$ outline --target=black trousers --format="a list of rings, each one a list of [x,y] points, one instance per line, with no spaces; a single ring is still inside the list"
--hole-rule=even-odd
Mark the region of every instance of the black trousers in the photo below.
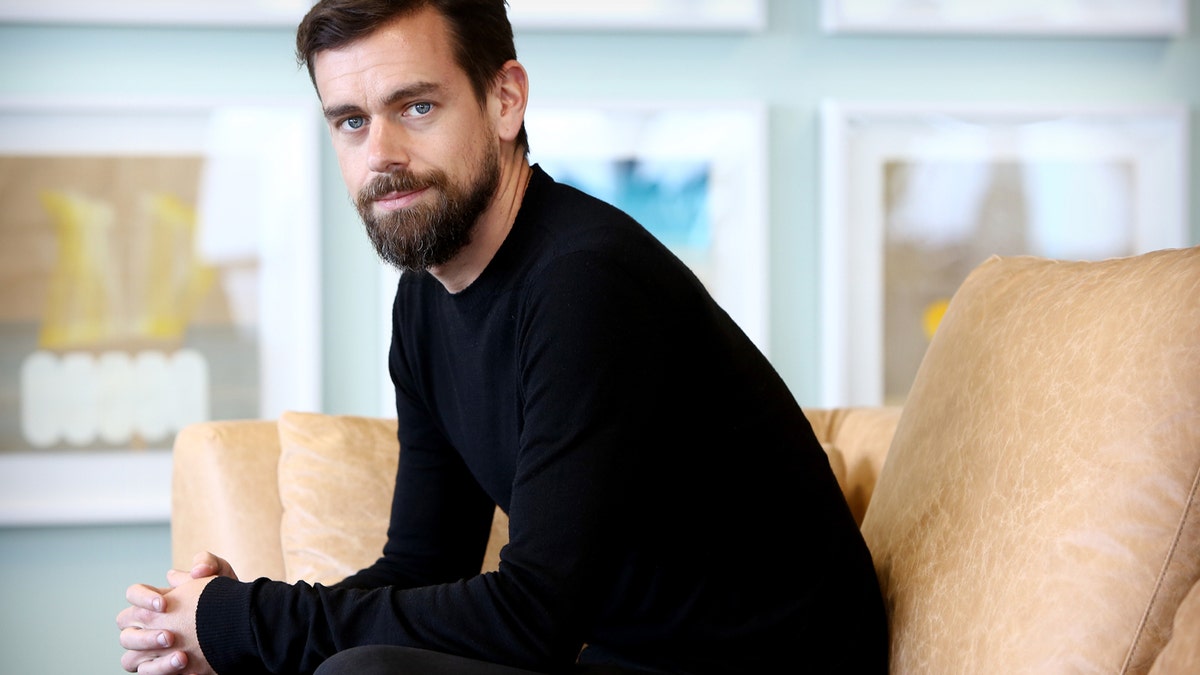
[[[414,648],[378,645],[353,648],[339,653],[324,662],[317,670],[315,675],[546,675],[540,673]],[[575,666],[570,675],[643,675],[643,671],[636,671],[607,666]]]

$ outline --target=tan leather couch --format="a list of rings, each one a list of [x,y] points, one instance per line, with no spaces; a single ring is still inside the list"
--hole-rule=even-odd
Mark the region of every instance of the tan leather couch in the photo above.
[[[994,258],[981,265],[960,288],[930,346],[904,409],[807,410],[873,553],[891,622],[892,672],[919,674],[962,673],[1200,673],[1200,247],[1097,263],[1057,262],[1033,258]],[[395,464],[394,421],[291,413],[276,421],[213,422],[189,427],[176,440],[173,529],[175,564],[185,567],[196,551],[211,550],[227,557],[242,576],[331,582],[374,560],[382,546]],[[494,568],[507,526],[499,511],[486,569]]]

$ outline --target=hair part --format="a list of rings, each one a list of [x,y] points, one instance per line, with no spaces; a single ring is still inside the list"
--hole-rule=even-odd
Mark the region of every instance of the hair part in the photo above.
[[[392,21],[427,8],[435,9],[446,21],[456,61],[466,75],[480,104],[484,105],[489,91],[497,82],[505,63],[517,59],[512,29],[506,13],[506,0],[321,0],[308,12],[297,29],[296,54],[298,63],[306,67],[311,80],[316,88],[314,65],[316,55],[323,51],[339,48],[365,37]],[[523,123],[515,142],[527,153],[529,145]]]

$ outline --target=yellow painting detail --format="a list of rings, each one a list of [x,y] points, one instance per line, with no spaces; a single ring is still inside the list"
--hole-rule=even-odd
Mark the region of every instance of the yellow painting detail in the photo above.
[[[149,270],[148,296],[136,324],[136,334],[152,339],[175,340],[181,338],[198,303],[212,287],[218,277],[214,267],[200,263],[194,253],[194,243],[197,221],[195,210],[168,193],[145,196],[142,201],[142,213],[150,219],[148,262]]]
[[[113,257],[109,245],[114,222],[114,210],[109,204],[80,195],[65,192],[49,191],[41,194],[40,201],[51,217],[58,244],[58,253],[50,278],[46,310],[39,337],[40,346],[51,349],[98,342],[111,335],[114,329],[111,323],[114,312],[108,299],[116,297],[113,286],[115,276],[110,266]]]
[[[922,316],[922,323],[923,331],[927,340],[931,340],[940,324],[948,308],[949,303],[949,299],[943,298],[935,301],[926,306]]]
[[[197,225],[196,210],[170,194],[142,194],[135,222],[127,229],[131,237],[130,245],[119,252],[112,249],[115,210],[110,203],[70,192],[49,190],[40,194],[41,202],[53,223],[58,252],[51,275],[38,345],[44,349],[86,348],[121,342],[176,342],[182,339],[194,309],[217,281],[217,269],[199,261],[194,249]]]

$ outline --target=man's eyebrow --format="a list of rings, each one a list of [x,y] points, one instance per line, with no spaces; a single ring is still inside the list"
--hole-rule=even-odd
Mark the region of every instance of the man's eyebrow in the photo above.
[[[343,117],[356,115],[362,112],[360,108],[356,105],[349,104],[328,107],[323,108],[323,114],[326,120],[332,121]]]
[[[384,104],[389,106],[407,99],[419,97],[427,96],[440,90],[440,85],[434,82],[422,81],[401,88],[393,92],[384,100]]]
[[[441,89],[438,83],[421,81],[411,84],[396,90],[389,94],[383,101],[383,106],[387,107],[404,100],[429,95]],[[333,120],[348,116],[358,115],[364,112],[357,104],[344,104],[327,107],[323,109],[324,117],[328,120]]]

